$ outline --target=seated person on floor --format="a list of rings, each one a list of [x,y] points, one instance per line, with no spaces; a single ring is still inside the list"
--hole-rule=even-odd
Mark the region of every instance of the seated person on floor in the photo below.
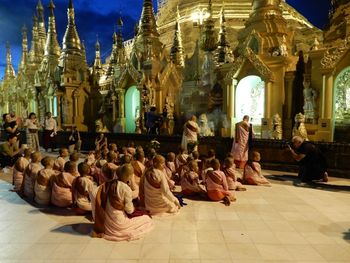
[[[31,161],[29,165],[26,168],[24,172],[23,191],[24,196],[30,199],[34,199],[34,186],[38,173],[42,168],[40,162],[42,158],[41,153],[37,151],[31,154]]]
[[[30,161],[30,157],[33,151],[31,148],[26,148],[28,149],[25,149],[22,156],[15,162],[13,172],[13,182],[14,186],[13,191],[17,191],[16,192],[20,191],[22,187],[23,181],[24,172],[27,166],[29,165]]]
[[[132,141],[128,143],[127,152],[132,156],[134,156],[136,152],[136,150],[135,145],[133,141]]]
[[[107,167],[111,169],[116,172],[116,171],[118,167],[115,163],[117,156],[118,155],[114,152],[109,152],[107,155],[107,159],[105,164],[102,167],[101,172],[101,176],[99,179],[99,185],[103,184],[103,183],[113,179],[115,178],[109,178],[109,174],[107,170]]]
[[[181,176],[183,166],[186,165],[187,161],[187,159],[189,156],[186,152],[185,148],[181,146],[180,146],[178,155],[176,156],[175,163],[177,173]]]
[[[52,188],[51,187],[54,176],[58,175],[58,171],[53,170],[54,163],[54,159],[50,157],[44,157],[41,161],[41,163],[44,168],[38,172],[38,174],[36,178],[34,187],[35,197],[34,199],[37,204],[44,205],[48,205],[50,204]]]
[[[148,168],[152,167],[153,163],[153,160],[157,154],[156,150],[153,148],[149,148],[147,153],[147,157],[145,163],[146,168]]]
[[[73,161],[68,161],[67,163],[66,161],[64,168],[64,172],[60,172],[57,176],[53,177],[51,200],[51,203],[56,206],[61,207],[67,207],[71,206],[73,202],[72,195],[72,184],[76,177],[72,175],[77,173],[76,165]]]
[[[202,168],[203,164],[202,160],[200,160],[199,156],[200,158],[200,156],[198,151],[193,151],[191,154],[191,155],[194,161],[195,160],[197,162],[198,166],[198,174],[201,175],[202,173]]]
[[[139,195],[139,184],[136,183],[136,181],[133,167],[132,166],[130,163],[124,163],[123,166],[124,167],[123,169],[130,174],[129,177],[129,179],[127,183],[132,191],[132,199],[138,199]],[[130,158],[129,156],[128,158]]]
[[[206,176],[208,169],[210,169],[212,168],[211,164],[212,160],[216,159],[216,154],[214,149],[210,149],[207,154],[207,156],[208,157],[204,158],[202,166],[202,172],[201,177],[202,175],[202,179],[205,183],[206,180]]]
[[[126,167],[128,165],[124,165],[118,168],[118,180],[115,179],[98,187],[96,196],[94,201],[95,205],[94,209],[95,221],[92,236],[102,238],[113,241],[129,241],[138,239],[142,237],[152,230],[154,226],[151,218],[144,213],[135,210],[132,200],[132,192],[127,183],[130,179],[131,173],[133,171]]]
[[[254,185],[271,186],[268,180],[263,176],[260,164],[259,165],[260,158],[261,160],[260,154],[259,152],[253,151],[248,153],[250,154],[249,155],[247,163],[245,164],[243,176],[243,184]]]
[[[180,178],[176,170],[175,159],[176,158],[175,153],[171,152],[170,151],[167,155],[167,158],[165,166],[166,171],[168,178],[169,178],[176,183],[180,182]]]
[[[16,135],[15,134],[12,134],[8,135],[7,141],[0,144],[0,169],[9,166],[7,167],[12,167],[16,161],[21,155],[20,155],[23,149],[19,149],[17,145],[17,141],[18,139]]]
[[[189,169],[187,172],[185,172],[181,179],[181,183],[182,193],[185,195],[191,195],[204,193],[206,192],[204,188],[205,187],[201,185],[199,181],[199,177],[198,170],[199,172],[198,163],[196,160],[191,160],[188,165]]]
[[[166,213],[173,214],[178,212],[180,208],[180,204],[178,199],[173,195],[169,188],[166,175],[164,171],[165,161],[164,157],[158,154],[153,160],[153,167],[147,169],[141,179],[140,186],[140,200],[142,204],[144,202],[146,210],[150,212],[152,215],[159,214],[164,214]]]
[[[62,172],[64,171],[64,166],[66,162],[69,155],[69,152],[67,148],[61,148],[59,151],[59,157],[55,160],[54,167],[55,170]]]
[[[298,176],[302,182],[310,182],[316,180],[321,180],[324,182],[328,182],[327,163],[326,159],[322,153],[315,145],[310,142],[305,140],[299,136],[294,136],[292,140],[294,151],[289,145],[289,149],[293,157],[299,164],[299,171]]]
[[[245,191],[246,189],[241,183],[237,181],[237,177],[238,179],[240,175],[239,173],[235,168],[234,159],[231,157],[227,157],[224,161],[224,167],[223,172],[225,173],[228,185],[228,189],[231,190],[241,191]]]
[[[135,156],[135,160],[132,161],[131,164],[133,166],[135,177],[135,181],[138,185],[140,184],[140,180],[145,170],[145,158],[143,150],[137,150]]]
[[[76,152],[72,153],[69,157],[69,161],[71,161],[75,163],[77,165],[79,161],[80,157],[80,153]],[[79,176],[78,170],[77,169],[75,174],[72,174],[77,177]]]
[[[215,201],[219,201],[223,200],[225,205],[229,206],[231,202],[236,200],[234,193],[229,191],[227,183],[225,174],[220,169],[220,162],[218,159],[214,159],[211,161],[211,165],[213,169],[206,174],[206,184],[207,194],[210,200]]]
[[[75,179],[73,183],[72,189],[74,198],[74,202],[76,206],[76,212],[79,214],[84,214],[92,211],[91,203],[89,195],[89,191],[90,191],[96,186],[93,181],[93,179],[90,174],[91,171],[89,165],[86,163],[80,163],[78,166],[78,171],[80,175],[80,176]]]

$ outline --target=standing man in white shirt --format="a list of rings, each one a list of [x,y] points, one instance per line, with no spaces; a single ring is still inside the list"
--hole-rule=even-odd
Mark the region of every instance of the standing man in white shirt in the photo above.
[[[45,117],[44,124],[44,148],[47,152],[51,147],[52,152],[56,146],[55,143],[57,131],[57,123],[55,119],[52,116],[51,112],[47,112]]]

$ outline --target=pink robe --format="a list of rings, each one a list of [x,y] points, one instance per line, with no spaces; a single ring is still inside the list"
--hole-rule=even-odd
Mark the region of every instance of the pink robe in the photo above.
[[[177,213],[179,210],[179,202],[175,196],[171,192],[167,181],[167,177],[164,171],[163,171],[154,168],[150,171],[145,173],[152,173],[149,175],[144,175],[142,179],[144,188],[144,200],[146,209],[153,215],[157,214],[172,213]],[[147,177],[153,178],[151,183]]]
[[[54,169],[58,171],[63,172],[64,170],[64,166],[66,162],[66,160],[62,157],[59,156],[55,161],[54,165]]]
[[[34,187],[35,197],[34,199],[36,203],[43,205],[47,205],[50,203],[51,197],[51,192],[52,190],[50,184],[46,185],[48,186],[41,185],[39,184],[37,180],[36,179]],[[52,169],[43,169],[39,171],[38,175],[43,176],[46,180],[50,181],[52,176],[55,176],[57,172],[58,171],[56,171]]]
[[[182,193],[188,195],[190,195],[196,193],[201,193],[205,192],[204,188],[199,182],[199,176],[196,172],[192,171],[187,171],[181,179],[181,183]]]
[[[100,176],[98,182],[99,180],[99,185],[103,184],[104,183],[112,180],[116,178],[117,177],[116,172],[116,171],[118,168],[118,166],[116,164],[112,163],[107,163],[107,162],[102,166]],[[114,175],[113,178],[109,178],[109,176],[106,172],[107,168],[109,168],[113,170],[114,171]]]
[[[254,185],[270,185],[269,181],[264,177],[262,173],[260,164],[257,162],[253,162],[252,165],[255,169],[254,169],[249,165],[247,164],[244,169],[243,180],[245,184]]]
[[[13,175],[14,191],[20,191],[22,187],[23,181],[24,172],[26,168],[29,164],[29,160],[23,157],[20,157],[16,162],[18,165],[19,170],[16,169],[16,164],[14,167],[13,171]]]
[[[134,171],[134,178],[137,185],[141,184],[140,183],[140,180],[144,172],[146,167],[145,166],[143,163],[137,160],[133,161],[131,163],[132,167],[133,165]]]
[[[243,123],[243,121],[236,124],[236,133],[235,138],[232,145],[232,149],[231,152],[233,153],[235,162],[236,161],[242,162],[246,162],[248,159],[248,152],[249,128],[249,124],[246,124],[248,126],[245,128],[245,123]]]
[[[206,187],[208,196],[210,200],[215,201],[219,201],[221,200],[226,196],[232,197],[232,193],[229,191],[227,182],[225,174],[223,172],[219,170],[214,170],[216,171],[210,171],[207,176],[206,179]]]
[[[239,177],[239,173],[236,170],[234,166],[232,167],[223,169],[226,176],[228,187],[229,190],[235,190],[241,187],[243,187],[241,183],[237,181],[237,177]]]
[[[23,192],[26,197],[33,199],[34,197],[34,186],[37,174],[42,168],[40,164],[41,163],[30,163],[25,170],[24,175],[24,190]]]
[[[85,211],[91,211],[92,209],[91,202],[89,197],[89,193],[95,186],[93,181],[87,176],[82,176],[84,177],[79,177],[74,180],[78,180],[80,181],[75,181],[74,186],[75,186],[73,190],[74,192],[74,200],[77,206],[81,209]],[[84,194],[80,193],[76,184],[79,183],[81,188],[84,193]],[[87,194],[86,196],[85,194],[86,192]]]
[[[63,187],[59,185],[54,181],[52,186],[51,203],[59,207],[67,207],[71,205],[72,205],[73,201],[72,194],[72,184],[75,178],[72,174],[65,172],[63,172],[57,176],[62,183],[64,183],[65,187]]]
[[[124,183],[119,181],[117,187],[117,195],[118,199],[124,204],[124,211],[115,209],[110,204],[107,200],[106,212],[105,225],[105,229],[104,238],[108,240],[117,241],[129,241],[138,239],[142,237],[153,229],[154,225],[151,218],[146,215],[130,218],[128,218],[127,214],[131,214],[135,211],[132,201],[132,192],[129,186]]]

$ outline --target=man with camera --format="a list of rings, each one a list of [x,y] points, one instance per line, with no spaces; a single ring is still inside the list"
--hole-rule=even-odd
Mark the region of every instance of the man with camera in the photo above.
[[[18,148],[17,143],[17,135],[15,134],[11,134],[9,135],[8,136],[7,141],[1,144],[0,145],[0,169],[7,167],[12,167],[16,161],[20,156],[20,155],[23,150],[23,148]]]
[[[306,141],[299,136],[294,136],[292,139],[293,149],[289,144],[288,147],[294,159],[299,163],[299,171],[298,176],[302,182],[311,182],[317,180],[321,180],[324,182],[328,182],[328,177],[326,160],[321,152],[315,145],[310,142]]]

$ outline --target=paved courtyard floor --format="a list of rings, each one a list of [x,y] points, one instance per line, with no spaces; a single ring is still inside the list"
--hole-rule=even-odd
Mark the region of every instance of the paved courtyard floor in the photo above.
[[[271,176],[272,187],[248,187],[247,192],[237,192],[237,201],[228,208],[219,203],[186,199],[187,206],[183,207],[178,215],[170,217],[154,218],[155,229],[143,239],[131,242],[112,242],[101,239],[92,239],[89,235],[92,225],[88,218],[73,215],[65,210],[38,208],[21,199],[17,194],[9,191],[13,186],[2,180],[6,175],[0,174],[0,263],[25,262],[39,263],[44,262],[74,262],[95,263],[99,262],[130,263],[143,262],[156,263],[165,262],[178,263],[182,262],[191,263],[266,262],[350,262],[350,180],[345,180],[332,178],[328,186],[320,185],[310,187],[295,183],[293,176],[278,176],[281,172],[264,171]]]

